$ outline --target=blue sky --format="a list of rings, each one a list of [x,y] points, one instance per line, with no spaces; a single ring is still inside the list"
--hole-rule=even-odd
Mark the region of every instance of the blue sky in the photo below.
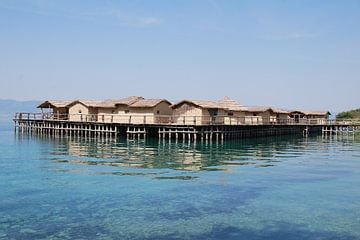
[[[117,98],[130,95],[140,95],[151,98],[162,97],[174,101],[185,98],[206,99],[217,99],[227,95],[246,105],[271,105],[286,108],[328,109],[334,111],[360,107],[360,1],[342,0],[244,1],[218,0],[126,1],[30,0],[24,1],[0,0],[0,98],[24,100],[37,99],[98,99]]]

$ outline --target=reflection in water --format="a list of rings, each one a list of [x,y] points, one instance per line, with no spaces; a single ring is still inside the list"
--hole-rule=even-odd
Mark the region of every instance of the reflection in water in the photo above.
[[[18,141],[39,141],[51,146],[45,150],[49,152],[50,160],[59,164],[56,171],[89,172],[95,174],[107,174],[132,176],[147,175],[155,175],[167,173],[166,169],[198,171],[232,171],[233,166],[253,166],[257,168],[275,167],[285,159],[293,159],[303,155],[306,151],[326,149],[330,148],[329,142],[343,140],[344,143],[357,140],[353,137],[340,136],[336,138],[327,136],[317,136],[310,141],[306,138],[283,137],[273,138],[249,139],[233,141],[203,142],[190,142],[148,139],[131,140],[120,138],[87,138],[43,136],[19,136]],[[143,169],[154,169],[154,172],[141,172],[137,171],[125,172],[116,167]],[[189,180],[198,178],[193,176],[172,176],[170,177],[156,177],[156,179],[180,179]],[[114,168],[89,169],[75,168],[80,165],[87,166],[105,166]]]
[[[152,140],[132,140],[109,138],[80,138],[20,135],[14,139],[11,132],[5,133],[0,132],[0,239],[233,239],[360,239],[360,202],[360,139],[356,136],[324,136],[305,138],[270,138],[217,142],[175,142]]]

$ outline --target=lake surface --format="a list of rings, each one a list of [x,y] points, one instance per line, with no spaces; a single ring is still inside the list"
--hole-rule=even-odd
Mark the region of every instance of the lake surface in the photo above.
[[[360,138],[355,136],[339,137],[297,137],[271,138],[205,143],[144,140],[57,137],[17,135],[11,130],[1,129],[0,137],[0,239],[337,239],[360,239]]]

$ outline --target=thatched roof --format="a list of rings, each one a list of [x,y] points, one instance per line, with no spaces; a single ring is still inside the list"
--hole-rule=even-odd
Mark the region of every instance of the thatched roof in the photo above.
[[[131,97],[127,97],[122,99],[116,100],[111,100],[115,102],[115,105],[131,105],[140,100],[143,100],[144,98],[140,96],[129,96]]]
[[[120,99],[111,99],[98,101],[94,100],[84,100],[80,101],[80,102],[89,107],[111,108],[115,108],[117,104],[118,105],[126,105],[128,106],[140,100],[144,99],[143,97],[137,96],[132,96],[128,97]]]
[[[265,106],[248,107],[241,105],[238,102],[226,96],[224,98],[218,101],[198,100],[183,100],[173,105],[172,104],[172,108],[177,108],[175,107],[182,105],[180,104],[186,103],[190,104],[206,109],[223,109],[231,111],[237,111],[256,112],[260,112],[271,111],[275,113],[290,113],[287,111],[282,109]]]
[[[73,102],[75,100],[48,100],[41,103],[41,104],[36,107],[38,108],[61,108],[65,107]]]
[[[278,108],[275,108],[271,107],[271,108],[274,113],[285,114],[289,114],[290,112],[286,110]]]
[[[219,103],[215,101],[201,100],[183,100],[171,106],[173,108],[175,108],[185,103],[186,103],[197,106],[198,107],[206,109],[219,109],[223,108]]]
[[[245,111],[247,108],[239,104],[239,103],[232,99],[226,96],[224,98],[218,101],[218,104],[224,109],[226,109],[232,111]]]
[[[250,107],[246,107],[246,111],[249,112],[264,112],[269,110],[272,111],[271,107],[261,106],[252,106]]]
[[[330,115],[332,114],[328,111],[310,110],[294,110],[290,112],[291,114],[296,113],[301,113],[305,115]]]
[[[146,108],[150,108],[154,107],[163,102],[167,103],[168,105],[172,105],[171,104],[168,100],[164,99],[142,99],[140,100],[139,100],[130,105],[129,106],[129,107]]]
[[[120,99],[97,100],[49,100],[42,103],[37,107],[40,108],[54,108],[69,107],[77,103],[81,103],[87,107],[92,107],[111,108],[115,108],[117,104],[118,105],[130,105],[140,100],[144,99],[143,97],[133,96],[132,96]]]
[[[72,102],[65,107],[69,107],[77,103],[80,103],[86,106],[87,107],[98,107],[104,105],[104,101],[100,100],[76,100]]]
[[[250,107],[244,107],[245,110],[243,111],[258,113],[263,112],[270,111],[277,114],[289,114],[289,111],[283,109],[277,108],[266,106],[252,106]]]
[[[143,97],[137,96],[132,96],[128,97],[120,99],[112,99],[96,101],[97,100],[80,100],[78,101],[89,107],[111,108],[115,108],[117,104],[118,105],[124,105],[128,106],[140,100],[144,99]]]

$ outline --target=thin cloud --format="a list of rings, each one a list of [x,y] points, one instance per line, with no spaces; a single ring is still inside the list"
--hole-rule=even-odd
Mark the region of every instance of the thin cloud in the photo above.
[[[150,16],[148,17],[143,17],[131,16],[119,13],[115,15],[117,19],[119,24],[123,26],[132,27],[143,27],[154,26],[159,25],[163,23],[163,21],[161,18],[157,17]]]
[[[222,9],[216,0],[208,0],[208,2],[211,8],[217,12],[218,14],[222,14],[223,10],[222,12]]]
[[[291,33],[275,34],[268,35],[263,38],[266,40],[276,40],[281,41],[292,40],[296,40],[307,39],[312,38],[316,36],[316,34],[308,33],[295,32]]]
[[[82,21],[90,21],[96,23],[111,25],[117,25],[125,27],[143,27],[154,26],[159,25],[163,23],[163,19],[159,17],[155,16],[140,16],[124,11],[119,10],[115,10],[112,8],[106,8],[78,9],[74,9],[70,10],[59,5],[56,5],[56,2],[45,0],[32,0],[34,1],[29,1],[27,5],[21,4],[15,4],[12,2],[4,2],[0,3],[0,8],[7,9],[13,11],[24,12],[37,15],[48,16],[50,17],[53,16],[65,18],[76,19]]]
[[[143,24],[148,25],[158,25],[162,23],[162,19],[155,17],[148,17],[144,19],[143,20]]]

